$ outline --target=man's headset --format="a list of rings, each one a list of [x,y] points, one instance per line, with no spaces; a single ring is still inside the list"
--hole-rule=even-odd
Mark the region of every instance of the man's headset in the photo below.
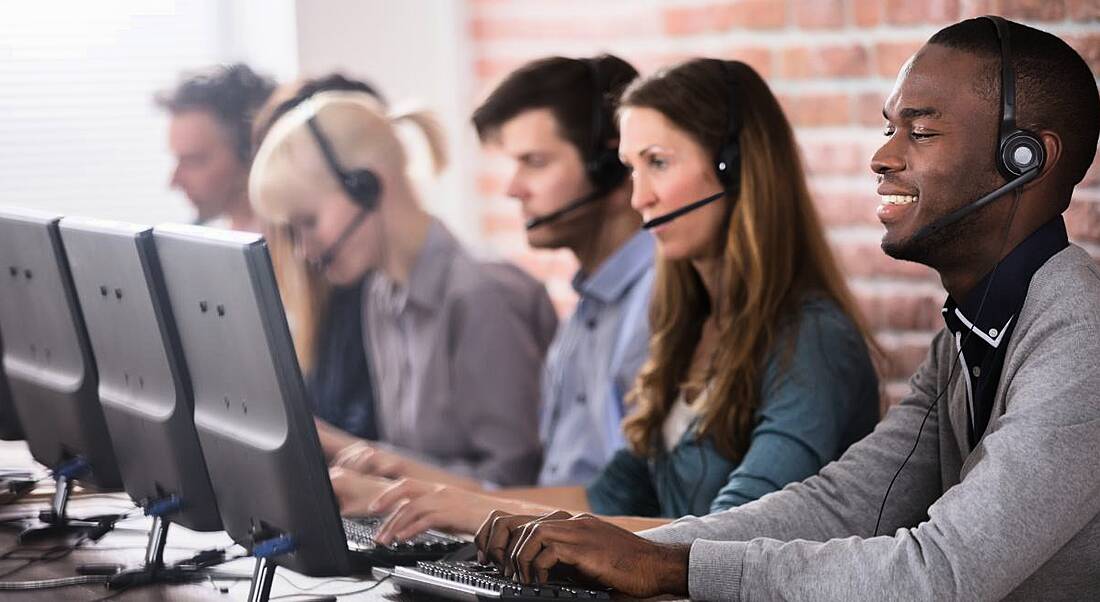
[[[314,113],[307,119],[306,124],[320,150],[325,162],[349,198],[359,206],[359,212],[345,227],[338,237],[321,255],[314,264],[320,270],[324,270],[334,261],[343,245],[368,215],[377,209],[382,190],[382,183],[376,173],[369,169],[363,168],[351,170],[345,169],[337,159],[329,141],[322,131]]]
[[[605,81],[600,70],[600,62],[604,57],[595,57],[578,60],[589,70],[593,88],[592,121],[592,141],[585,160],[584,166],[587,178],[593,187],[592,191],[566,205],[565,207],[545,215],[532,218],[525,224],[526,229],[530,230],[558,220],[590,203],[603,198],[623,182],[628,174],[628,170],[619,159],[617,149],[609,145],[613,137],[610,125],[612,120],[609,114],[607,94],[610,83]]]
[[[1016,123],[1016,99],[1014,70],[1011,63],[1009,24],[1001,17],[988,15],[983,17],[994,24],[1001,48],[1001,115],[998,147],[996,153],[996,167],[1006,180],[1005,184],[976,200],[924,226],[913,235],[913,240],[920,240],[943,228],[953,224],[1009,192],[1022,186],[1033,179],[1040,173],[1045,162],[1045,147],[1037,135],[1030,131],[1019,128]]]
[[[670,222],[724,197],[728,197],[732,206],[736,199],[740,190],[741,162],[740,136],[742,125],[739,113],[739,88],[733,71],[736,63],[719,59],[711,59],[721,67],[727,91],[727,106],[728,114],[726,131],[723,141],[714,158],[714,169],[723,190],[643,223],[642,227],[646,229],[654,228]]]
[[[983,17],[994,24],[1001,49],[1001,117],[996,162],[998,170],[1008,181],[993,191],[920,229],[911,240],[917,240],[954,223],[1009,192],[1019,188],[1036,177],[1041,171],[1045,162],[1045,148],[1038,136],[1029,131],[1018,128],[1015,121],[1016,101],[1014,70],[1012,66],[1010,47],[1009,23],[1001,17],[987,15]],[[893,477],[883,497],[873,535],[878,535],[883,512],[893,485],[916,450],[927,419],[950,387],[945,385],[930,405],[919,428],[913,447]],[[978,306],[973,324],[979,324],[986,299],[1000,264],[1000,259],[993,267]],[[947,379],[948,386],[953,378],[963,350],[974,331],[973,326],[960,342]],[[1011,218],[1005,229],[1006,243],[1011,223]]]

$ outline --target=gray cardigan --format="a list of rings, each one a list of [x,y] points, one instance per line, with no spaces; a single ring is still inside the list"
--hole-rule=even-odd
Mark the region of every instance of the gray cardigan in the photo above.
[[[642,534],[656,542],[691,543],[688,580],[691,598],[713,600],[994,600],[1075,600],[1100,598],[1100,348],[1100,269],[1084,250],[1070,244],[1035,273],[1008,348],[989,428],[975,449],[968,448],[965,382],[957,367],[951,384],[946,383],[957,351],[947,329],[936,335],[928,356],[911,380],[912,393],[889,412],[874,432],[817,475],[741,507],[700,518],[690,517]],[[916,451],[893,487],[878,537],[872,537],[877,512],[887,486],[911,448],[929,405],[944,385],[950,388],[928,419]]]

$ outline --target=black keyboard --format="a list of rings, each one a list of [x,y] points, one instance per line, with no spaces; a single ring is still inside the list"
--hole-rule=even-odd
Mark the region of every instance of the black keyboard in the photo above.
[[[594,589],[590,586],[561,581],[537,586],[522,585],[504,576],[496,566],[463,561],[418,562],[416,567],[397,567],[393,573],[395,584],[399,587],[459,600],[506,599],[520,601],[526,600],[569,599],[610,599],[611,589]]]
[[[357,555],[365,556],[365,560],[373,564],[389,566],[398,565],[412,565],[420,561],[437,560],[470,544],[459,538],[435,531],[429,531],[403,542],[395,542],[385,546],[378,545],[373,539],[380,528],[383,519],[372,517],[366,518],[342,518],[349,551]]]

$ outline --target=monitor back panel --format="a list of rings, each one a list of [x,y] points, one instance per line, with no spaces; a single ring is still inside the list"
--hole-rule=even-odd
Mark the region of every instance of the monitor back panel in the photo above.
[[[296,552],[277,559],[279,564],[313,577],[344,574],[349,571],[347,545],[274,278],[266,245],[260,236],[192,226],[167,226],[154,229],[155,241],[194,389],[196,426],[225,527],[234,540],[249,549],[255,541],[278,535],[290,535],[297,546]]]
[[[97,366],[100,402],[114,445],[126,491],[139,503],[176,495],[182,508],[168,517],[171,521],[198,531],[221,531],[221,522],[194,426],[191,390],[154,245],[151,228],[129,224],[77,218],[63,218],[60,229]]]
[[[17,416],[11,397],[10,390],[5,371],[0,363],[0,439],[4,440],[13,441],[23,439],[22,429]],[[0,358],[3,358],[3,345],[2,334],[0,334]]]
[[[121,486],[121,479],[97,395],[97,374],[58,230],[58,215],[4,208],[0,213],[0,274],[3,283],[0,298],[0,329],[4,337],[3,362],[14,402],[31,452],[36,460],[50,468],[75,456],[83,456],[90,464],[90,472],[81,478],[83,483],[114,490]]]

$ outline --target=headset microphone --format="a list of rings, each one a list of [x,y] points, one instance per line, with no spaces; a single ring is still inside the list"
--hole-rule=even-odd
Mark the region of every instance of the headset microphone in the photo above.
[[[558,220],[578,209],[592,202],[601,198],[605,195],[605,191],[597,189],[579,198],[562,208],[545,215],[534,217],[528,220],[525,225],[525,230],[530,230]]]
[[[1039,174],[1040,168],[1033,168],[1022,175],[974,201],[926,225],[916,232],[911,240],[920,240],[941,229],[956,223],[965,217],[1027,183]]]
[[[740,63],[715,59],[711,59],[717,70],[721,71],[727,94],[727,124],[722,143],[715,156],[713,166],[718,180],[724,190],[642,223],[642,228],[647,230],[663,225],[727,196],[730,200],[732,212],[732,204],[736,202],[740,191],[741,154],[740,141],[741,123],[739,111],[739,88],[737,70],[745,66]]]
[[[371,212],[361,208],[354,218],[347,224],[339,236],[329,247],[325,249],[317,260],[311,262],[315,269],[322,272],[329,267],[336,258],[340,250],[346,241]]]
[[[726,195],[725,190],[691,203],[668,213],[654,218],[641,224],[643,229],[651,229],[665,224],[670,222],[720,199]]]
[[[616,145],[611,144],[616,135],[610,126],[610,120],[607,115],[606,96],[611,82],[605,82],[600,67],[600,61],[607,58],[603,56],[578,60],[586,69],[592,84],[592,108],[591,145],[586,154],[587,158],[584,163],[586,177],[595,189],[563,207],[546,215],[533,217],[525,223],[525,230],[531,230],[556,221],[593,202],[605,197],[625,180],[628,171],[618,158]]]

